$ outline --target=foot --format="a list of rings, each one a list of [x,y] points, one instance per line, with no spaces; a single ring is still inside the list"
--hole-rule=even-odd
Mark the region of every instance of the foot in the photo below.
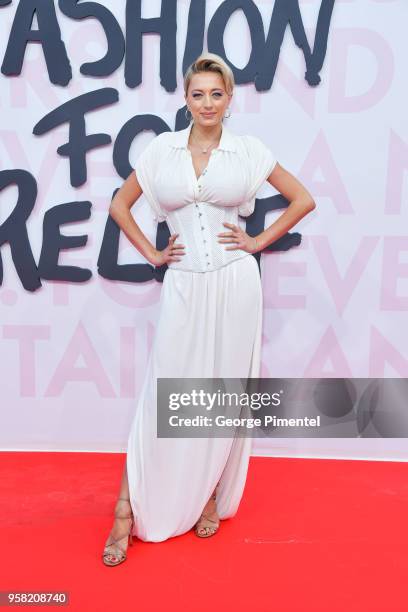
[[[195,531],[197,536],[204,537],[208,537],[215,534],[219,527],[219,517],[217,511],[215,495],[213,494],[207,503],[202,513],[202,514],[195,527]]]
[[[127,551],[130,531],[133,527],[133,517],[131,505],[129,500],[122,499],[118,499],[115,508],[115,514],[113,526],[106,542],[103,556],[105,561],[109,564],[114,565],[125,560]]]

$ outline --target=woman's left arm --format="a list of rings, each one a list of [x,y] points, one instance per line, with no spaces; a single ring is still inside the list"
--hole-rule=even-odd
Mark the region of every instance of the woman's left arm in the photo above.
[[[290,203],[286,210],[268,227],[262,232],[255,237],[258,246],[257,251],[262,250],[285,234],[305,216],[317,207],[311,195],[298,179],[285,169],[277,162],[267,181],[285,197]]]
[[[266,180],[282,194],[290,203],[286,210],[278,217],[278,219],[257,236],[249,236],[240,226],[226,222],[222,223],[231,231],[218,234],[220,243],[234,243],[234,246],[225,247],[227,251],[239,248],[253,254],[264,249],[270,244],[274,242],[289,231],[294,226],[307,214],[314,209],[316,205],[311,195],[302,184],[302,183],[286,170],[277,162],[272,172]]]

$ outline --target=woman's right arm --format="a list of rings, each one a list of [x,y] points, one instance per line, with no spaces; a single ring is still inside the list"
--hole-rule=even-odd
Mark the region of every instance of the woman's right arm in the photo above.
[[[114,220],[130,241],[138,250],[152,265],[159,266],[170,261],[181,261],[176,255],[183,255],[182,249],[184,249],[183,245],[173,244],[178,235],[177,233],[170,236],[168,246],[162,251],[157,250],[141,230],[135,221],[130,211],[131,208],[143,193],[134,171],[132,171],[113,198],[109,208],[109,213]]]

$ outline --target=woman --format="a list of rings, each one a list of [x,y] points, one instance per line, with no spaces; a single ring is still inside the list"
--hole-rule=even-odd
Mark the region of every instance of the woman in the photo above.
[[[134,535],[145,541],[157,542],[186,532],[194,526],[197,537],[207,537],[216,534],[220,520],[234,516],[243,493],[251,448],[251,438],[158,438],[156,431],[156,378],[260,377],[262,290],[257,262],[252,255],[283,235],[316,206],[312,197],[296,178],[279,165],[270,151],[257,137],[235,135],[222,124],[234,91],[233,73],[219,55],[205,53],[191,65],[184,78],[185,101],[192,120],[186,129],[175,132],[165,132],[153,138],[136,162],[135,168],[115,196],[110,207],[110,214],[142,255],[154,266],[168,265],[162,286],[159,318],[145,378],[128,440],[127,458],[115,511],[115,521],[104,550],[103,560],[106,565],[117,565],[126,559],[127,545]],[[249,236],[238,224],[238,215],[249,216],[254,210],[256,192],[266,179],[292,203],[278,219],[256,237]],[[171,232],[167,248],[159,252],[143,234],[130,213],[130,208],[143,192],[158,221],[166,220]]]

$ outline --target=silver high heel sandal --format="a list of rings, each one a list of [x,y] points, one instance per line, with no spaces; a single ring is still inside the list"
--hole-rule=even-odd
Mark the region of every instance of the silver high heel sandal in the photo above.
[[[127,534],[117,539],[113,538],[112,534],[110,532],[109,539],[113,541],[106,543],[102,557],[103,563],[108,566],[114,566],[118,565],[126,560],[127,556],[127,552],[120,547],[118,543],[123,539],[128,538],[128,545],[133,545],[133,537],[132,533],[134,524],[134,520],[133,513],[126,516],[122,516],[115,513],[114,517],[117,518],[127,519],[131,519],[130,529]],[[116,544],[113,552],[108,552],[108,547],[113,546],[111,545]],[[118,500],[122,500],[130,502],[130,500],[126,498],[118,498]],[[110,559],[107,557],[111,557]]]

